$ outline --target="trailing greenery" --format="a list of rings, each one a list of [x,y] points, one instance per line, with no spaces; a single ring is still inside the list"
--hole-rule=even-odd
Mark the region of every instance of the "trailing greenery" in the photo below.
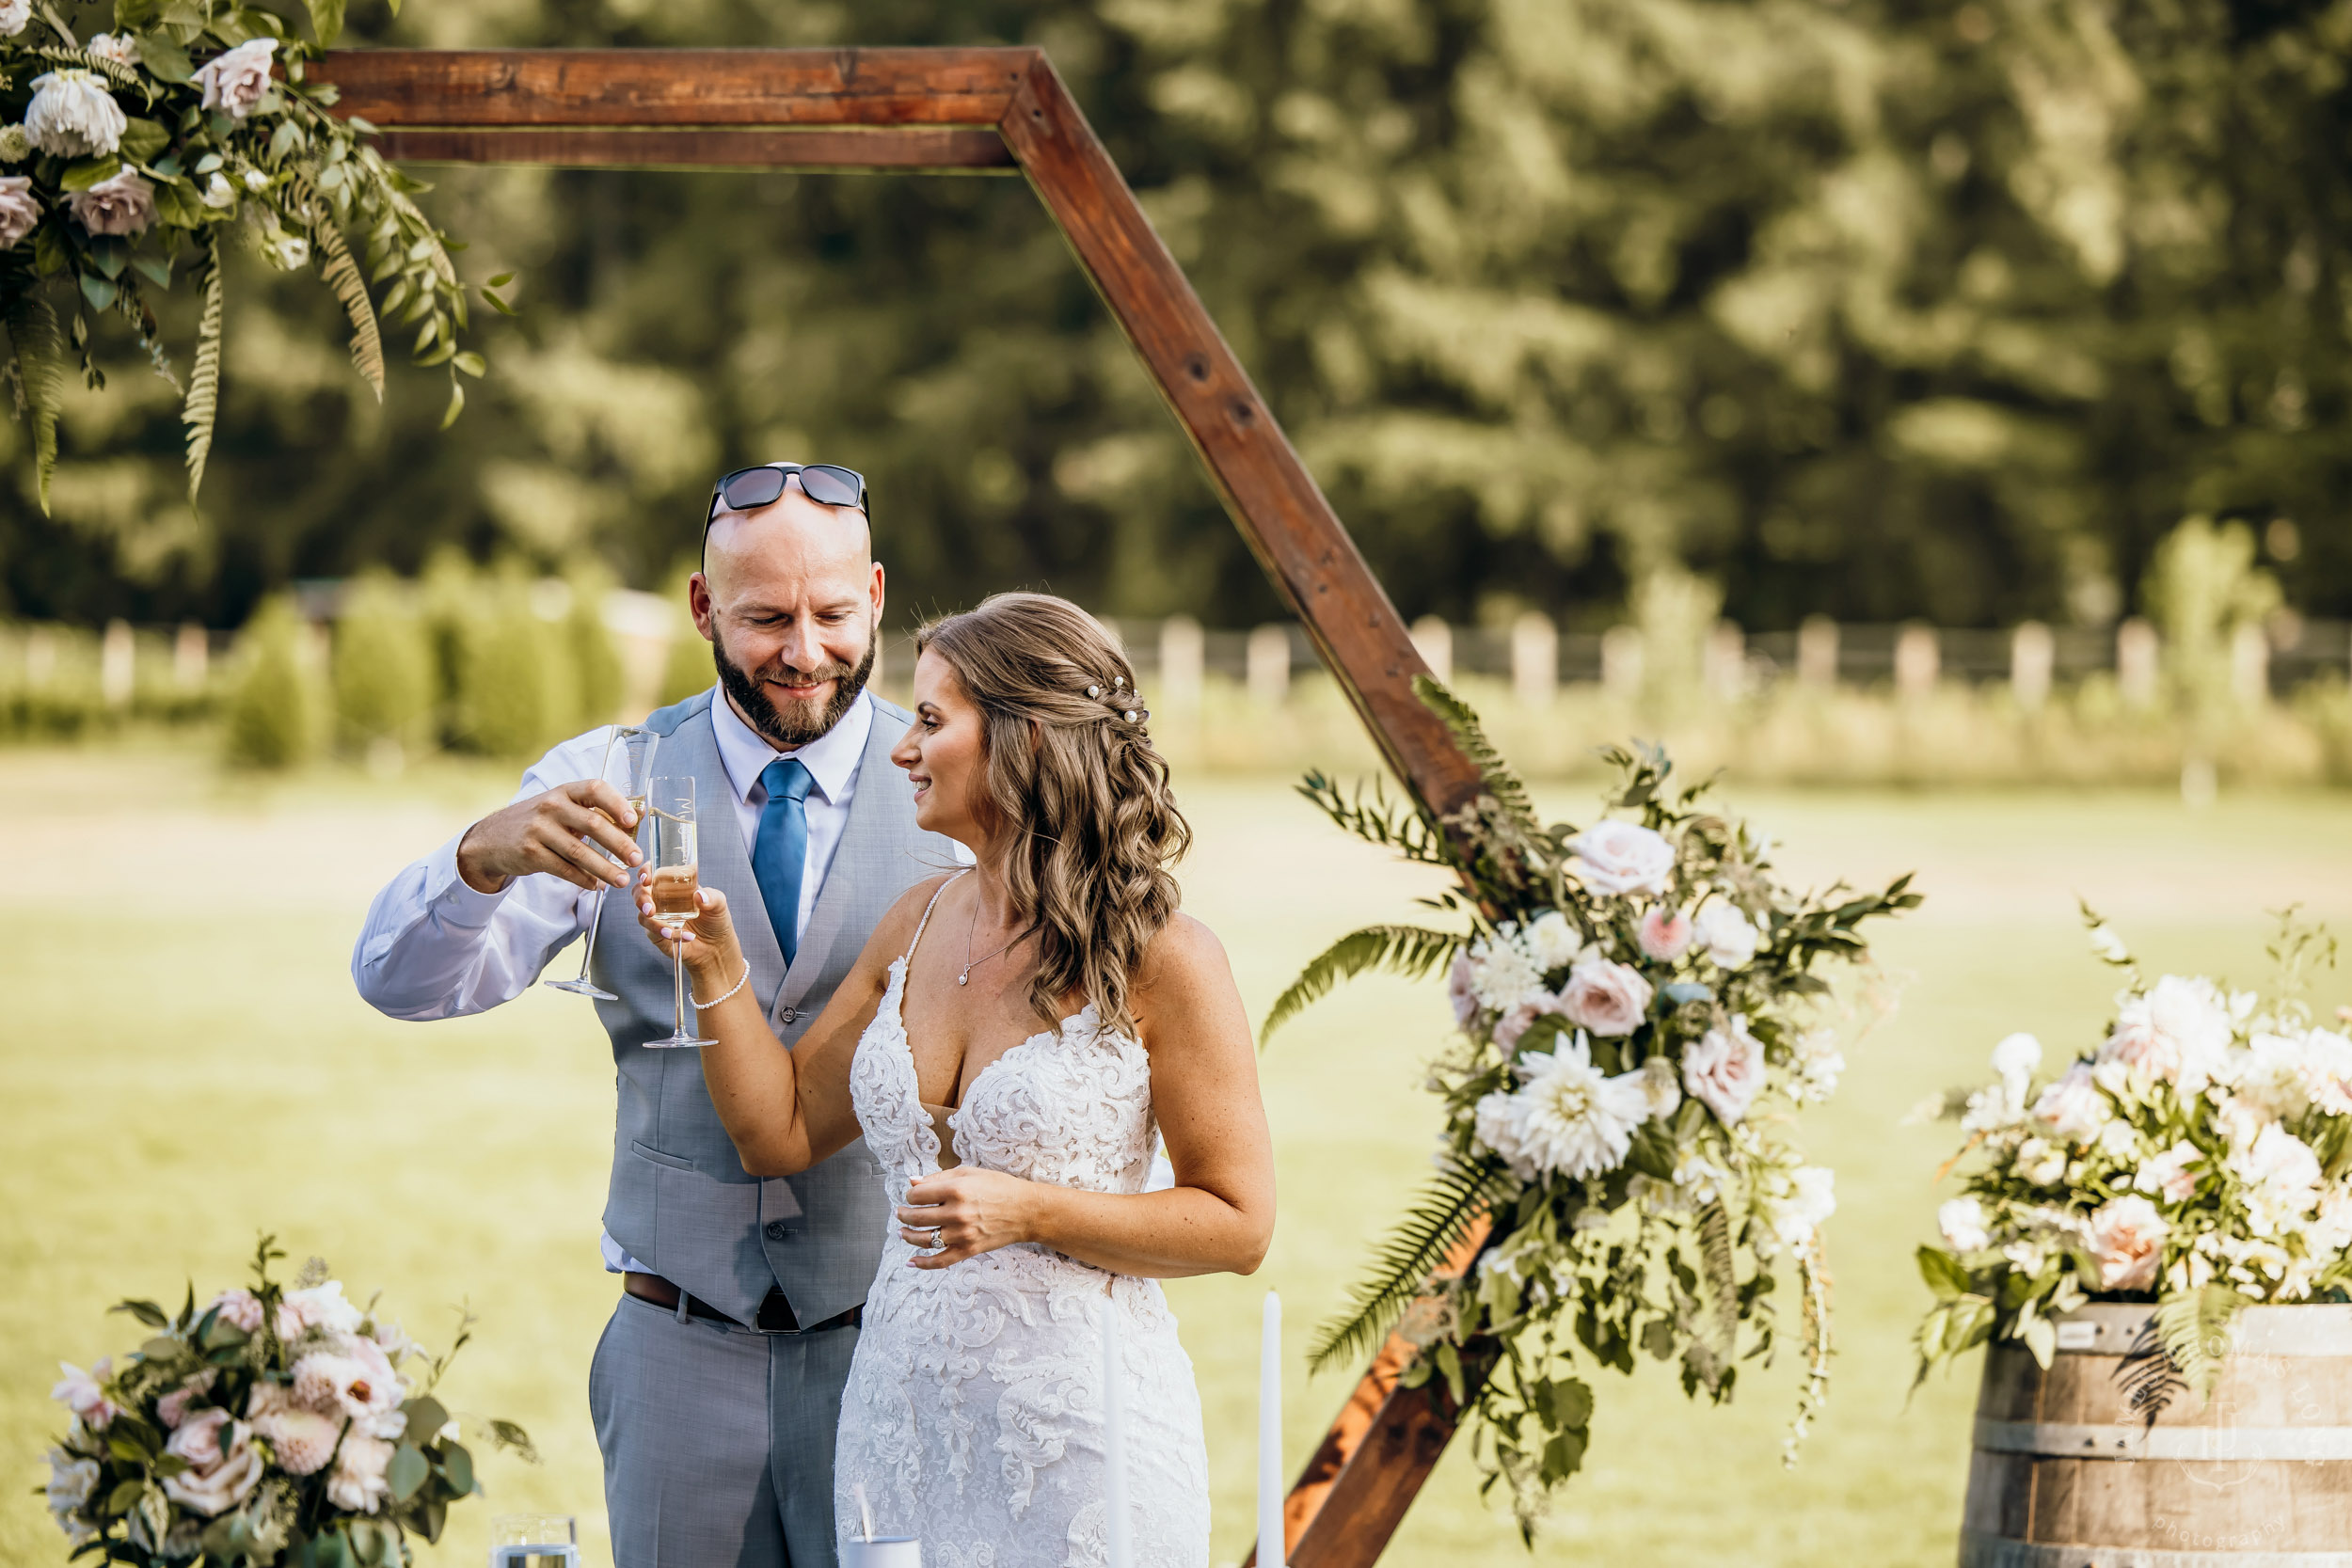
[[[1776,880],[1761,842],[1706,800],[1707,784],[1680,786],[1660,748],[1611,749],[1607,815],[1586,827],[1541,824],[1531,798],[1470,706],[1427,675],[1416,688],[1480,767],[1482,793],[1441,821],[1310,778],[1304,792],[1339,825],[1407,859],[1446,863],[1460,886],[1426,902],[1464,922],[1453,930],[1383,925],[1349,934],[1320,955],[1273,1006],[1265,1034],[1347,977],[1379,969],[1424,976],[1443,966],[1458,1028],[1428,1077],[1447,1117],[1437,1158],[1439,1176],[1378,1250],[1346,1310],[1318,1333],[1316,1365],[1360,1354],[1391,1329],[1411,1348],[1405,1385],[1441,1378],[1453,1402],[1472,1408],[1489,1486],[1506,1484],[1523,1531],[1531,1531],[1551,1491],[1581,1466],[1594,1405],[1586,1365],[1632,1371],[1635,1350],[1678,1363],[1686,1393],[1728,1399],[1743,1358],[1770,1355],[1778,1338],[1771,1298],[1784,1268],[1798,1278],[1805,1374],[1791,1445],[1825,1397],[1830,1338],[1820,1227],[1835,1206],[1830,1171],[1803,1164],[1789,1113],[1829,1097],[1842,1066],[1828,965],[1867,961],[1860,926],[1918,905],[1904,878],[1877,893],[1794,893]]]

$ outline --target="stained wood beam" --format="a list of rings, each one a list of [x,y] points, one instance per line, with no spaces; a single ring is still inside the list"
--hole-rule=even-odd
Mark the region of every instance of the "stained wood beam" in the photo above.
[[[1018,174],[1013,156],[993,128],[863,128],[818,127],[787,129],[427,128],[385,130],[375,143],[386,157],[400,163],[503,164],[544,166],[707,168],[852,172]]]
[[[1415,794],[1438,813],[1450,812],[1476,794],[1479,774],[1438,719],[1411,691],[1412,678],[1427,670],[1391,601],[1234,356],[1057,73],[1041,55],[1029,71],[998,129],[1190,440],[1242,535],[1303,624],[1391,765]]]
[[[1002,119],[1015,91],[1044,56],[1030,48],[927,49],[688,49],[440,51],[390,49],[332,52],[308,69],[312,79],[334,82],[342,96],[336,111],[384,127],[590,126],[993,125]]]

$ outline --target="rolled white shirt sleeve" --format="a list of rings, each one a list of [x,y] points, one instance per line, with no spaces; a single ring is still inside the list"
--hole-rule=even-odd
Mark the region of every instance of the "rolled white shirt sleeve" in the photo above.
[[[428,1021],[478,1013],[511,1000],[532,985],[554,955],[586,931],[595,895],[546,873],[515,878],[498,894],[482,894],[466,883],[455,865],[462,832],[398,874],[374,898],[355,947],[351,971],[361,998],[388,1016],[407,1021]],[[610,730],[600,728],[556,746],[525,772],[515,800],[537,795],[559,784],[596,776]]]

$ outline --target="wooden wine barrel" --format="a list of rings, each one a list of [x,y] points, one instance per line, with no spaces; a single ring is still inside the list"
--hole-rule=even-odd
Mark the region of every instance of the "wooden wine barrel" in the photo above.
[[[2058,1347],[2048,1372],[2013,1341],[1995,1344],[1986,1354],[1959,1558],[1961,1568],[2352,1568],[2352,1304],[2247,1307],[2235,1321],[2222,1375],[2209,1401],[2201,1403],[2168,1373],[2147,1306],[2092,1305],[2057,1320]]]

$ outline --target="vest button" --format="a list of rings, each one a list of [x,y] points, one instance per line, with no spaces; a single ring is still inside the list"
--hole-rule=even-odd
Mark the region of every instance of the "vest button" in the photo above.
[[[787,1238],[789,1233],[788,1227],[782,1221],[774,1221],[765,1224],[764,1232],[768,1240],[779,1242]]]
[[[787,1006],[782,1010],[778,1016],[781,1022],[785,1025],[789,1026],[797,1022],[799,1016],[797,1009]]]

